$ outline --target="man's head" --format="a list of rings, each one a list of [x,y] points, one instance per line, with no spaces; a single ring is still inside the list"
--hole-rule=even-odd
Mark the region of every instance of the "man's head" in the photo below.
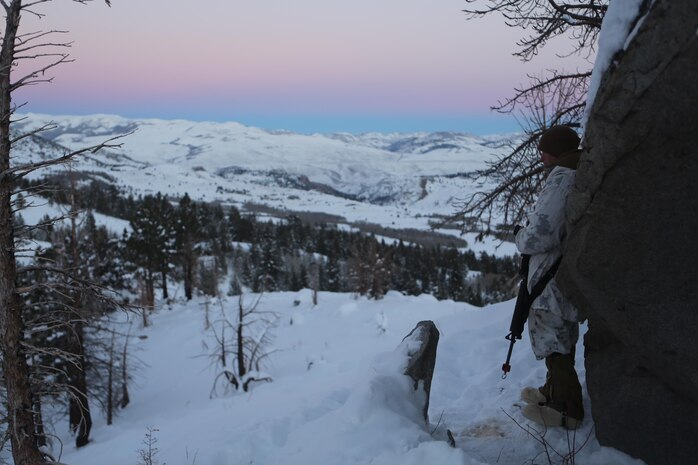
[[[567,126],[553,126],[544,132],[541,137],[538,144],[538,148],[541,153],[541,159],[545,166],[550,166],[555,165],[558,158],[564,155],[577,150],[579,146],[580,139],[576,132],[571,128]]]

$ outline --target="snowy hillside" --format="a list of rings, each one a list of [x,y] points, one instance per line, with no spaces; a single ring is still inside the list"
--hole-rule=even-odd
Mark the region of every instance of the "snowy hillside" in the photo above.
[[[160,192],[177,197],[187,192],[195,200],[218,201],[244,209],[252,204],[263,205],[283,210],[321,212],[343,216],[347,222],[363,221],[398,228],[429,228],[429,222],[454,212],[454,204],[482,187],[474,184],[471,174],[506,151],[498,137],[479,137],[458,133],[304,135],[285,132],[273,132],[232,123],[223,123],[153,120],[131,120],[114,116],[54,116],[31,114],[14,125],[17,132],[27,132],[54,121],[57,127],[41,134],[42,139],[27,139],[15,149],[15,164],[100,143],[111,137],[133,131],[129,136],[118,141],[123,147],[83,156],[73,168],[118,185],[135,194]]]
[[[215,359],[216,335],[205,327],[204,308],[209,308],[213,328],[219,328],[222,310],[231,315],[239,305],[235,297],[206,302],[202,296],[186,303],[181,286],[170,281],[171,303],[158,301],[149,327],[144,329],[139,316],[119,314],[118,330],[132,335],[130,346],[140,365],[130,389],[130,403],[108,427],[98,404],[92,406],[94,425],[89,446],[76,450],[65,418],[54,416],[52,452],[68,465],[138,465],[145,435],[151,427],[159,450],[153,465],[391,465],[562,464],[572,451],[577,465],[638,465],[642,463],[597,443],[590,416],[575,435],[558,429],[536,432],[520,414],[519,391],[525,386],[543,384],[545,364],[535,361],[526,339],[516,345],[510,377],[500,378],[508,342],[504,338],[513,308],[513,301],[482,308],[425,295],[409,297],[390,291],[383,300],[368,300],[349,294],[320,292],[318,306],[312,306],[310,290],[263,294],[258,310],[276,314],[268,357],[259,370],[274,381],[254,384],[249,392],[225,391]],[[14,163],[37,161],[138,128],[124,143],[123,149],[86,155],[73,167],[78,172],[119,185],[133,193],[189,194],[195,199],[245,207],[249,202],[286,210],[322,212],[343,217],[347,223],[365,221],[396,228],[427,228],[435,214],[452,214],[454,199],[477,188],[465,174],[482,167],[502,151],[496,138],[479,138],[453,133],[418,134],[312,135],[273,133],[239,125],[177,121],[133,121],[112,117],[65,117],[44,139],[26,138],[15,153]],[[402,359],[395,349],[405,335],[421,320],[434,320],[441,333],[430,404],[430,426],[423,423],[417,397],[400,369]],[[36,223],[45,214],[60,215],[62,208],[39,203],[23,211],[25,222]],[[117,233],[130,226],[126,222],[98,214],[96,221]],[[47,122],[34,114],[23,126],[27,131]],[[446,442],[446,429],[453,431],[457,448],[451,448]],[[476,245],[489,253],[497,252],[494,242]],[[504,245],[497,253],[512,254],[514,246]],[[581,359],[576,365],[583,383],[585,374]]]
[[[27,114],[27,119],[16,123],[15,128],[20,131],[30,131],[53,121],[58,127],[40,134],[45,138],[67,147],[75,148],[99,143],[109,137],[134,131],[123,143],[123,153],[133,158],[151,165],[177,164],[186,167],[204,166],[208,170],[214,172],[233,167],[255,170],[269,170],[282,169],[292,173],[304,174],[316,182],[340,183],[356,181],[363,177],[363,182],[371,182],[385,176],[420,175],[424,176],[470,172],[480,168],[495,154],[491,139],[457,133],[444,132],[440,133],[390,134],[370,133],[358,135],[342,134],[327,135],[319,134],[307,135],[288,132],[274,132],[234,123],[199,122],[149,119],[132,120],[115,116],[58,116]]]
[[[179,302],[165,307],[152,317],[153,326],[141,329],[138,318],[133,318],[134,345],[144,365],[131,392],[132,403],[120,413],[112,426],[106,426],[103,418],[97,417],[90,446],[75,450],[64,422],[57,423],[55,432],[64,442],[62,462],[72,465],[121,465],[138,463],[138,451],[148,427],[157,429],[157,463],[171,465],[289,465],[428,464],[451,465],[548,463],[543,447],[533,437],[537,434],[520,414],[519,390],[524,386],[543,383],[544,363],[535,361],[526,338],[515,347],[512,373],[503,381],[500,369],[508,345],[504,337],[514,302],[507,302],[481,309],[450,301],[437,301],[430,296],[406,297],[393,292],[380,301],[358,300],[347,294],[320,293],[318,306],[313,308],[309,290],[296,293],[264,294],[259,308],[278,314],[271,355],[264,369],[274,382],[257,384],[247,393],[222,393],[210,398],[216,372],[209,356],[216,344],[210,331],[204,331],[203,301]],[[398,373],[399,357],[393,351],[419,320],[434,320],[441,332],[430,409],[431,426],[424,426],[407,378]],[[569,440],[575,445],[577,465],[642,465],[617,451],[599,446],[589,417],[575,436],[557,428],[542,433],[549,445],[552,463],[564,463],[552,448],[564,456],[570,452]],[[452,450],[445,441],[445,427],[453,431],[458,448]],[[236,297],[222,301],[226,310],[236,307]],[[211,307],[214,320],[221,309],[215,302]],[[585,369],[580,361],[576,366],[583,381]]]

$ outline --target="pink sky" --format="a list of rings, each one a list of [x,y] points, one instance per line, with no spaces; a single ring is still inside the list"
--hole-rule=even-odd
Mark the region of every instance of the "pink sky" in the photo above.
[[[113,0],[111,9],[98,0],[87,6],[63,0],[36,7],[47,15],[40,21],[25,14],[25,30],[68,29],[75,61],[56,70],[54,84],[31,87],[17,99],[29,101],[29,111],[63,114],[113,113],[126,116],[238,121],[263,127],[293,129],[305,132],[333,130],[459,130],[467,132],[491,132],[516,129],[511,118],[495,118],[488,108],[526,79],[526,73],[539,73],[557,60],[552,53],[525,65],[511,55],[520,32],[505,27],[499,18],[466,21],[463,0],[354,0],[350,2],[327,0]],[[585,65],[578,59],[571,66]]]

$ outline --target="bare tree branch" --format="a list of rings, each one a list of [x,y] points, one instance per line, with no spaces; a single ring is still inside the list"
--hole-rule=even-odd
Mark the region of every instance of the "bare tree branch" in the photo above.
[[[75,61],[70,59],[68,54],[55,54],[60,58],[55,61],[18,79],[10,85],[10,91],[13,92],[22,87],[40,83],[49,83],[53,81],[53,78],[39,79],[40,74],[42,76],[51,69],[62,64],[69,63]]]
[[[526,209],[544,180],[544,170],[537,168],[538,160],[537,141],[544,130],[554,125],[580,126],[591,72],[587,70],[572,72],[549,70],[545,76],[529,76],[529,85],[516,87],[512,96],[498,102],[492,108],[496,112],[514,115],[523,129],[523,135],[511,145],[509,154],[496,160],[486,169],[476,173],[476,178],[488,187],[456,205],[458,211],[444,221],[459,223],[463,229],[475,229],[485,233],[493,233],[502,228],[506,229],[523,218]],[[464,11],[470,19],[493,14],[501,15],[508,26],[521,29],[526,35],[516,43],[518,50],[513,54],[529,62],[551,39],[565,37],[573,40],[572,54],[590,55],[595,47],[603,17],[607,9],[608,0],[465,0],[470,7]]]
[[[463,11],[471,18],[479,18],[495,12],[503,16],[505,24],[509,26],[532,32],[517,43],[520,50],[514,53],[525,61],[529,61],[538,54],[539,49],[552,39],[569,33],[571,37],[578,41],[574,48],[577,53],[595,45],[602,18],[607,8],[608,0],[599,0],[573,1],[562,3],[558,3],[553,0],[464,0],[470,5],[478,6],[480,8],[468,8]]]
[[[122,146],[122,143],[116,144],[112,142],[128,136],[135,131],[133,131],[110,138],[99,144],[74,151],[57,158],[49,160],[21,165],[6,170],[0,174],[0,179],[12,175],[18,177],[22,177],[39,169],[51,166],[64,164],[76,157],[85,153],[95,153],[105,148],[118,148]]]
[[[10,140],[10,144],[13,145],[17,142],[26,138],[31,137],[45,131],[54,129],[58,126],[54,123],[47,123],[38,128],[23,134],[15,138]]]

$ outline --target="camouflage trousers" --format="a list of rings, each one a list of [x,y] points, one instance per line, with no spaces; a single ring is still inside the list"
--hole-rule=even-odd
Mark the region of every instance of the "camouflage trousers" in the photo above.
[[[531,344],[534,354],[539,361],[555,353],[564,354],[570,354],[575,346],[579,336],[579,324],[575,321],[569,321],[565,320],[559,315],[545,308],[537,308],[535,307],[530,310],[528,321],[528,325]]]

